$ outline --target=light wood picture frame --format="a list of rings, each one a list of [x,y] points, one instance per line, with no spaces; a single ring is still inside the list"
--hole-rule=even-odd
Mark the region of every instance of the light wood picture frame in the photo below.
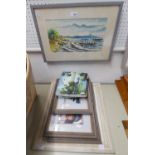
[[[76,132],[72,132],[72,130],[69,132],[55,131],[49,131],[49,127],[51,123],[51,119],[53,115],[54,118],[53,109],[53,107],[54,95],[51,99],[50,106],[50,110],[49,110],[46,122],[45,130],[44,131],[44,135],[45,137],[60,138],[72,138],[72,142],[74,138],[82,139],[80,140],[83,141],[82,137],[83,138],[87,139],[92,138],[94,138],[95,141],[96,137],[99,142],[100,138],[100,131],[98,127],[98,123],[95,105],[95,103],[93,91],[92,84],[89,79],[88,89],[89,87],[89,95],[90,105],[91,109],[93,109],[90,114],[80,114],[84,117],[90,117],[90,121],[89,124],[91,132],[86,132],[84,131],[80,132],[77,130]],[[56,87],[58,82],[58,79],[57,81],[54,90],[54,94],[55,94]],[[75,116],[75,110],[73,110],[72,113],[70,112],[69,114],[71,114],[73,113]],[[52,121],[52,125],[54,124]],[[77,141],[76,139],[75,141]]]
[[[66,152],[91,153],[100,153],[98,154],[108,153],[115,154],[115,152],[111,136],[110,132],[109,127],[107,116],[105,109],[105,104],[103,100],[102,88],[100,84],[93,84],[93,87],[96,105],[97,115],[98,120],[99,124],[100,131],[101,137],[101,143],[92,144],[90,143],[81,144],[75,143],[77,144],[71,143],[60,143],[56,141],[52,142],[47,141],[43,136],[45,124],[46,124],[46,121],[51,103],[51,99],[53,98],[55,85],[56,85],[56,81],[52,81],[52,83],[48,93],[48,96],[43,109],[40,116],[41,116],[40,119],[37,129],[36,134],[35,132],[34,138],[32,142],[32,148],[33,150],[42,151],[51,151]]]
[[[88,87],[87,98],[82,98],[80,99],[79,97],[79,100],[86,100],[87,104],[87,108],[80,108],[78,109],[74,108],[74,103],[72,107],[73,108],[66,109],[68,108],[64,108],[60,109],[62,108],[57,108],[58,106],[58,97],[55,95],[52,108],[52,113],[57,114],[91,114],[93,110],[92,94],[93,94],[91,84],[91,82],[88,78]],[[64,98],[64,100],[66,99],[70,99],[68,98]]]
[[[79,3],[61,4],[39,5],[31,5],[31,9],[41,48],[43,55],[45,62],[68,61],[106,61],[110,59],[113,47],[120,16],[120,14],[123,2],[96,2],[94,3]]]
[[[88,115],[89,118],[90,116],[90,125],[91,129],[87,129],[91,131],[92,132],[88,132],[88,133],[84,131],[80,132],[77,130],[76,132],[72,132],[71,127],[69,128],[70,132],[66,132],[64,131],[65,132],[60,131],[62,132],[56,131],[49,131],[50,120],[50,116],[48,119],[45,131],[44,136],[49,137],[56,138],[80,138],[82,141],[82,138],[96,138],[96,134],[97,135],[95,124],[96,125],[94,118],[94,116],[92,115]],[[66,140],[67,143],[67,139]]]
[[[83,139],[79,138],[70,138],[68,137],[66,141],[66,138],[54,138],[48,137],[44,140],[48,143],[52,143],[50,144],[55,143],[61,143],[59,144],[66,143],[71,144],[71,143],[75,144],[73,143],[78,144],[101,144],[101,139],[98,135],[98,137],[92,138],[81,138]]]

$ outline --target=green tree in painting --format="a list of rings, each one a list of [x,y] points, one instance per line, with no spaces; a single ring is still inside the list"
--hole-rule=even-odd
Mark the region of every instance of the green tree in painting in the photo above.
[[[75,86],[74,81],[70,81],[68,85],[64,85],[65,87],[61,89],[60,93],[61,92],[63,94],[72,94],[74,90],[74,84]]]
[[[59,32],[53,29],[49,29],[48,32],[48,37],[50,45],[50,47],[53,52],[57,52],[59,50],[63,43],[64,38],[59,34]]]
[[[59,32],[57,32],[57,31],[53,29],[49,29],[48,32],[48,36],[49,40],[55,40],[59,38]]]

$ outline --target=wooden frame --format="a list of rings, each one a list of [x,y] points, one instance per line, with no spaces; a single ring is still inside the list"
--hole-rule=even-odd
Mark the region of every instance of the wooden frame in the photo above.
[[[90,136],[83,138],[84,137],[80,138],[81,134],[78,135],[80,136],[75,137],[74,135],[74,137],[71,135],[68,136],[66,141],[66,135],[63,139],[62,135],[59,139],[59,137],[54,137],[53,139],[53,134],[52,136],[51,134],[52,138],[47,136],[46,135],[46,140],[47,142],[60,143],[75,143],[86,144],[84,143],[91,144],[101,144],[101,138],[99,127],[99,123],[97,119],[97,116],[95,102],[94,95],[93,91],[92,92],[92,102],[94,102],[94,104],[92,104],[92,106],[94,109],[94,111],[93,116],[94,120],[92,118],[92,121],[94,121],[95,125],[94,125],[96,128],[95,132],[96,130],[95,136],[90,137]],[[91,89],[89,90],[93,90],[92,84],[89,84],[90,88]],[[74,132],[73,134],[75,135]]]
[[[91,120],[93,125],[92,126],[94,125],[95,128],[94,133],[90,134],[80,133],[67,133],[63,132],[62,134],[56,133],[58,134],[52,134],[51,132],[51,137],[47,135],[46,137],[46,141],[50,142],[65,143],[75,143],[86,144],[84,143],[91,144],[100,144],[101,142],[100,132],[97,117],[96,119],[96,114],[95,114],[93,115]],[[95,115],[95,117],[93,116]]]
[[[40,44],[44,59],[44,61],[48,62],[63,61],[99,61],[103,60],[105,61],[110,60],[112,51],[114,45],[114,41],[116,34],[116,32],[118,25],[123,2],[97,2],[93,3],[79,3],[61,4],[35,5],[31,5],[31,9],[34,21],[38,36]],[[36,15],[36,10],[38,12],[40,10],[47,13],[47,12],[51,10],[55,10],[60,9],[58,10],[66,9],[70,9],[74,11],[70,13],[74,15],[73,16],[72,19],[77,18],[76,15],[77,11],[74,12],[75,9],[81,8],[85,10],[90,9],[88,8],[93,8],[93,12],[91,9],[90,13],[94,12],[93,13],[92,15],[94,15],[95,9],[98,7],[103,7],[104,12],[105,11],[105,15],[104,17],[106,17],[112,21],[116,20],[115,21],[115,23],[112,22],[108,22],[107,31],[105,36],[104,41],[107,44],[103,46],[103,48],[98,53],[90,52],[89,53],[82,51],[82,53],[73,53],[67,54],[66,52],[62,53],[58,53],[48,52],[50,51],[50,47],[48,42],[47,31],[47,27],[44,20],[47,18],[43,17],[41,12],[37,13]],[[60,15],[63,15],[64,18],[64,10],[62,14],[59,10],[59,15],[57,12],[56,14],[59,18],[57,19],[62,19],[62,18]],[[52,13],[49,13],[47,17],[50,18],[50,16],[55,19],[55,15],[52,15]],[[111,6],[112,8],[110,14],[107,10],[107,13],[105,10],[108,8],[109,10]],[[39,26],[39,23],[41,19],[41,26]],[[108,25],[112,23],[114,23],[110,26]],[[85,16],[84,15],[81,19],[83,18],[83,20]],[[113,9],[115,7],[119,9]],[[103,15],[100,12],[99,15]],[[40,28],[44,28],[41,31]],[[105,38],[110,38],[111,39],[107,39]],[[66,16],[65,19],[67,19]],[[116,16],[115,18],[113,17]]]
[[[53,104],[52,111],[54,114],[91,114],[93,110],[92,108],[93,106],[92,97],[93,91],[92,93],[92,88],[90,83],[91,83],[89,79],[88,81],[88,98],[87,96],[88,103],[87,101],[88,105],[88,109],[68,109],[70,110],[64,109],[57,109],[56,106],[57,108],[57,103],[58,97],[55,95]]]
[[[66,142],[66,138],[48,138],[44,141],[47,141],[49,143],[66,143],[71,144],[71,143],[75,144],[73,143],[78,144],[101,144],[101,140],[100,137],[97,137],[93,138],[88,138],[90,139],[86,138],[81,138],[83,139],[79,138],[67,138],[67,140]]]
[[[99,126],[97,118],[96,109],[95,104],[94,106],[92,105],[94,108],[94,113],[92,114],[92,118],[91,120],[93,125],[91,125],[95,127],[94,133],[95,131],[94,135],[92,134],[93,135],[88,134],[90,135],[87,134],[87,136],[83,136],[86,134],[77,133],[79,134],[76,133],[77,136],[75,136],[75,133],[69,133],[67,136],[67,138],[64,131],[62,134],[62,136],[61,134],[59,138],[59,134],[57,138],[56,134],[53,139],[53,134],[51,134],[52,138],[47,136],[46,139],[47,142],[60,143],[73,143],[88,144],[101,144],[101,138]],[[92,93],[93,97],[95,96]]]
[[[90,103],[91,101],[90,108],[91,106],[94,110],[91,111],[91,116],[90,114],[91,122],[91,126],[92,132],[90,133],[84,133],[76,132],[76,135],[75,132],[50,132],[48,129],[48,128],[50,124],[51,115],[53,114],[53,106],[52,101],[54,101],[54,100],[52,97],[51,102],[50,109],[48,115],[45,129],[44,134],[45,137],[60,138],[78,138],[82,140],[81,138],[89,139],[90,138],[95,138],[99,137],[100,133],[99,129],[95,127],[99,126],[98,125],[97,118],[96,118],[97,116],[96,115],[94,102],[95,102],[93,93],[92,89],[92,85],[90,81],[89,79],[89,85],[88,83],[89,89],[89,97]],[[57,82],[54,89],[54,94],[56,89],[57,84]],[[66,141],[68,141],[67,139]],[[54,95],[53,96],[54,98]],[[74,113],[74,110],[73,111]]]
[[[48,151],[67,152],[76,152],[81,153],[79,152],[94,153],[102,153],[100,154],[106,153],[110,153],[114,154],[115,153],[111,137],[109,129],[109,127],[107,119],[105,103],[103,100],[102,88],[100,84],[93,84],[93,87],[96,105],[96,112],[99,123],[100,132],[101,136],[101,143],[99,144],[90,144],[86,143],[84,144],[64,143],[60,143],[56,142],[52,143],[44,139],[43,134],[46,121],[51,103],[51,99],[53,98],[54,86],[55,88],[56,81],[53,81],[49,90],[48,96],[41,113],[40,116],[40,121],[38,125],[36,133],[35,133],[32,145],[33,150]]]
[[[96,132],[94,116],[92,115],[90,115],[91,119],[91,126],[92,132],[90,133],[85,133],[81,132],[81,133],[77,131],[78,132],[50,132],[48,129],[50,121],[50,117],[48,117],[48,121],[47,122],[45,133],[44,135],[48,137],[50,136],[54,138],[54,137],[59,138],[57,137],[62,138],[60,137],[65,138],[69,138],[67,137],[72,138],[89,138],[87,137],[91,138],[95,138],[97,133]],[[67,139],[66,140],[67,142]]]

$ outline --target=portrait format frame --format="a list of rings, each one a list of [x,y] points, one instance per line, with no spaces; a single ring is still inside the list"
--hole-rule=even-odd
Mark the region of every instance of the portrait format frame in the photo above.
[[[83,99],[87,100],[87,105],[88,109],[74,109],[76,108],[70,109],[57,109],[58,98],[59,97],[55,95],[52,107],[52,112],[55,114],[72,114],[70,113],[75,114],[91,114],[93,110],[92,107],[93,109],[93,102],[91,101],[93,101],[92,97],[93,99],[92,93],[93,95],[92,89],[91,82],[88,78],[88,97],[86,98],[82,98],[83,101]]]
[[[49,138],[50,139],[54,139],[56,140],[60,138],[70,138],[74,141],[73,139],[76,138],[83,140],[80,138],[85,138],[83,139],[87,140],[93,138],[95,143],[95,138],[99,143],[100,137],[100,131],[98,127],[97,129],[98,124],[96,111],[95,109],[94,96],[92,84],[90,81],[91,80],[87,80],[89,81],[88,85],[89,91],[88,91],[90,103],[90,108],[94,110],[88,111],[84,114],[80,114],[81,115],[86,116],[90,116],[90,124],[91,132],[80,132],[78,131],[74,132],[70,131],[68,132],[62,131],[64,132],[54,131],[49,131],[49,127],[51,122],[52,115],[54,118],[55,113],[53,109],[54,108],[53,103],[54,103],[54,99],[56,95],[52,95],[54,96],[51,98],[49,110],[47,118],[45,122],[46,122],[45,128],[44,131],[44,136]],[[54,91],[53,94],[55,94],[55,91],[57,86],[58,80],[57,80],[55,84],[55,86],[53,90]],[[75,110],[72,110],[72,113],[76,115],[78,114],[79,115],[79,113],[75,114],[75,112],[79,112]],[[55,114],[58,115],[62,115],[62,112],[58,113],[60,114]],[[71,114],[71,111],[68,113]],[[90,142],[92,143],[91,140]],[[88,113],[89,111],[89,115]],[[63,114],[64,116],[64,113]],[[50,138],[51,137],[53,138]]]
[[[106,61],[110,60],[115,38],[118,25],[123,2],[96,2],[94,3],[77,3],[61,4],[39,5],[31,5],[31,9],[41,48],[42,54],[43,52],[44,61],[48,62],[71,61]]]

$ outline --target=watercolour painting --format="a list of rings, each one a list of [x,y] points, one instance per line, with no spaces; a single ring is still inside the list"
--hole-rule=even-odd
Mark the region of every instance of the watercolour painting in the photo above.
[[[52,62],[64,62],[68,61],[72,62],[77,61],[109,61],[111,58],[111,54],[113,50],[117,32],[120,16],[121,11],[123,3],[121,2],[115,2],[111,3],[105,2],[100,3],[79,3],[63,4],[39,5],[35,5],[31,6],[32,13],[37,32],[40,45],[44,60],[49,63]]]
[[[64,72],[62,73],[57,86],[56,93],[57,96],[63,96],[72,98],[79,97],[87,97],[87,91],[88,81],[88,77],[87,73],[68,72]]]
[[[106,24],[108,19],[106,18],[90,18],[84,19],[80,18],[82,19],[59,19],[47,20],[48,25],[48,29],[47,33],[49,41],[50,49],[52,50],[49,52],[100,52],[104,45],[104,34],[106,30]]]

